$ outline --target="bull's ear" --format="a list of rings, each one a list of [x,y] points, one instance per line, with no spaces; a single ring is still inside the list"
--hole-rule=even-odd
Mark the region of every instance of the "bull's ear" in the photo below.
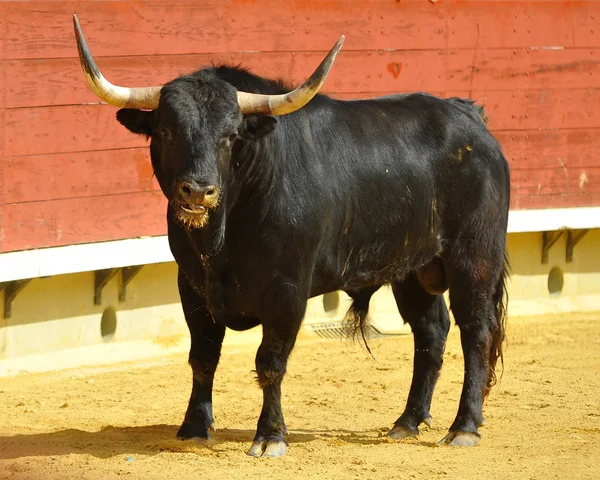
[[[116,115],[118,121],[130,131],[133,133],[143,135],[149,138],[152,134],[153,128],[152,124],[153,112],[134,109],[128,109],[124,108],[119,110]]]
[[[275,128],[278,120],[272,116],[245,116],[245,131],[243,137],[247,139],[258,139],[272,132]]]

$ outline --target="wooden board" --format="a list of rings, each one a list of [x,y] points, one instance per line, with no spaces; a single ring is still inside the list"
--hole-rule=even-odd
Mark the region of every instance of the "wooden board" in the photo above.
[[[340,34],[347,34],[346,50],[407,49],[516,48],[533,46],[598,47],[600,42],[591,30],[600,16],[600,7],[597,2],[576,2],[496,1],[456,2],[440,1],[435,4],[421,0],[331,1],[262,1],[235,0],[227,2],[218,1],[74,2],[11,2],[8,11],[7,59],[75,57],[72,32],[71,15],[77,12],[95,56],[124,55],[189,54],[254,50],[263,52],[282,51],[322,51],[328,49]]]
[[[159,235],[166,233],[166,202],[160,192],[144,192],[140,193],[68,199],[45,202],[34,202],[4,205],[4,251],[8,251],[44,247],[103,241],[134,237]]]
[[[551,168],[588,167],[600,165],[599,157],[600,147],[600,129],[570,129],[568,130],[551,130],[509,131],[496,133],[496,137],[499,142],[512,169],[517,168],[527,170]],[[598,188],[600,184],[596,184],[594,188]]]
[[[4,251],[5,224],[4,217],[4,192],[2,186],[6,184],[4,174],[5,176],[5,162],[3,157],[4,145],[4,127],[5,123],[4,120],[5,110],[0,108],[0,252]],[[0,14],[1,12],[1,6],[0,8]]]
[[[9,157],[13,156],[50,154],[66,152],[77,152],[93,150],[104,150],[140,147],[148,144],[144,137],[132,134],[117,122],[115,118],[116,108],[105,105],[89,105],[40,108],[14,109],[6,110],[6,128],[5,155]]]
[[[592,167],[568,168],[562,168],[550,167],[542,169],[515,169],[511,171],[512,193],[515,198],[526,198],[535,196],[554,197],[584,195],[592,194],[596,185],[600,184],[600,166],[590,166]]]
[[[588,194],[576,195],[544,196],[513,197],[511,200],[511,210],[529,210],[555,208],[578,208],[584,205],[600,205],[600,192],[596,191]]]
[[[536,130],[557,129],[600,128],[600,89],[590,88],[574,89],[536,89],[499,91],[495,90],[473,91],[470,97],[485,106],[486,113],[489,119],[489,127],[496,132],[503,130]]]
[[[0,195],[4,194],[5,203],[36,202],[49,200],[113,195],[137,192],[158,191],[159,187],[152,170],[148,147],[133,149],[107,150],[46,155],[32,155],[6,158],[5,184],[0,185]]]
[[[322,90],[331,93],[359,93],[383,91],[420,91],[469,90],[471,81],[470,73],[475,51],[465,50],[453,54],[439,50],[419,51],[343,51],[339,56]],[[179,75],[191,72],[215,62],[241,63],[261,75],[284,79],[290,84],[298,84],[304,81],[320,63],[324,56],[323,52],[296,53],[292,52],[250,52],[203,55],[172,55],[148,57],[111,57],[98,60],[98,65],[107,79],[116,84],[128,86],[161,84]],[[97,98],[85,82],[80,68],[76,60],[62,59],[11,61],[9,66],[8,85],[10,108],[37,106],[98,103]]]

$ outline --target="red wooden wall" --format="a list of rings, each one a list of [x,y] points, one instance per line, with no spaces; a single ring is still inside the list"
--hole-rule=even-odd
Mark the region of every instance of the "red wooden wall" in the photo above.
[[[77,12],[95,58],[109,80],[126,85],[156,84],[216,60],[241,61],[261,74],[281,76],[301,82],[343,32],[347,39],[324,89],[339,98],[368,97],[392,92],[425,91],[445,96],[458,95],[474,98],[486,106],[491,127],[502,144],[512,168],[514,209],[600,205],[600,1],[521,1],[335,0],[317,1],[234,0],[172,1],[20,1],[0,2],[0,252],[41,247],[165,234],[165,203],[152,176],[145,141],[129,133],[114,120],[115,107],[101,105],[86,84],[76,58],[71,15]]]

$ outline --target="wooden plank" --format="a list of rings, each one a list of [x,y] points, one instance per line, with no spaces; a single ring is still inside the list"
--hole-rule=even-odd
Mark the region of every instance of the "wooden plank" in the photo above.
[[[597,31],[600,6],[598,2],[540,1],[494,1],[452,2],[445,2],[445,16],[448,20],[448,48],[473,48],[477,46],[483,49],[496,48],[517,48],[535,46],[590,47],[600,47],[600,38]]]
[[[130,238],[134,237],[166,234],[166,201],[161,193],[155,192],[143,192],[141,193],[116,195],[14,204],[4,206],[4,236],[3,251],[8,251]]]
[[[4,150],[5,134],[4,135],[5,127],[5,109],[0,109],[0,205],[3,205],[5,201],[4,196],[4,188],[1,187],[5,184],[5,177],[4,177],[6,165],[4,154]],[[0,243],[1,241],[1,235],[0,237]]]
[[[4,185],[4,170],[5,166],[4,155],[5,127],[5,116],[6,82],[5,42],[5,38],[7,10],[7,6],[5,2],[1,2],[0,5],[0,185]],[[5,236],[4,227],[4,200],[2,191],[0,191],[0,251],[2,251]]]
[[[118,149],[141,147],[147,144],[146,140],[140,136],[132,134],[115,120],[116,108],[104,105],[89,105],[87,106],[75,106],[6,110],[6,131],[5,156],[9,156],[49,154],[67,152]]]
[[[447,52],[429,50],[423,51],[372,52],[368,51],[347,52],[341,53],[324,86],[323,91],[333,93],[348,93],[410,91],[420,91],[469,90],[474,51]],[[153,57],[112,57],[99,60],[98,65],[107,79],[114,83],[126,86],[161,84],[182,74],[189,73],[215,62],[239,64],[249,67],[257,74],[269,77],[285,79],[290,85],[302,82],[311,74],[323,58],[323,54],[318,52],[300,54],[251,52],[207,55],[173,55]],[[9,108],[97,103],[98,99],[87,85],[80,67],[75,59],[10,61],[8,78]]]
[[[0,195],[4,194],[5,203],[15,203],[98,196],[159,190],[158,183],[154,177],[147,147],[134,149],[114,150],[46,155],[36,155],[6,158],[5,182],[0,187]]]
[[[166,229],[164,213],[166,202],[160,193],[144,192],[142,193],[59,200],[8,205],[3,207],[5,213],[3,251],[11,251],[32,248],[111,240],[141,236],[165,234]],[[538,202],[538,208],[542,208],[589,205],[594,203],[583,203],[582,199],[599,200],[600,194],[590,186],[599,185],[600,167],[586,170],[587,182],[576,176],[563,178],[531,169],[531,176],[520,176],[522,171],[514,173],[515,194],[513,204],[517,208],[529,208]],[[536,181],[545,181],[542,187],[538,189]],[[545,198],[545,205],[539,205],[540,198]]]
[[[144,145],[144,140],[127,132],[114,118],[116,108],[103,105],[88,105],[84,106],[62,106],[38,108],[7,109],[6,142],[6,156],[13,156],[137,147]],[[332,92],[363,91],[366,81],[374,91],[388,90],[391,82],[399,86],[413,85],[413,90],[437,90],[455,89],[455,81],[452,77],[454,70],[464,70],[472,61],[470,52],[460,52],[456,55],[446,55],[441,52],[404,52],[401,56],[393,52],[380,52],[360,57],[366,72],[366,78],[355,78],[356,64],[353,57],[361,52],[352,52],[339,61],[327,82],[325,90]],[[292,56],[284,60],[282,54],[251,54],[255,64],[260,66],[261,73],[280,75],[297,83],[303,81],[319,63],[322,55],[318,54]],[[77,86],[85,97],[85,103],[97,103],[98,99],[88,87],[81,74]],[[107,77],[114,78],[115,82],[128,84],[114,70],[110,76],[106,70]],[[401,64],[401,74],[397,75],[390,65]],[[131,72],[131,68],[126,68],[126,72]],[[167,67],[170,72],[174,67]]]
[[[485,105],[489,115],[491,128],[505,130],[545,128],[592,128],[600,126],[600,109],[594,107],[600,102],[599,90],[595,88],[576,89],[500,90],[473,91],[470,96]],[[97,102],[85,81],[76,60],[59,59],[52,60],[12,61],[9,66],[8,83],[8,108],[43,105],[60,105]],[[375,86],[367,75],[346,76],[351,66],[341,60],[339,66],[344,71],[342,75],[336,74],[337,64],[324,88],[339,98],[360,98],[377,96],[374,87],[381,93],[398,93],[419,90],[423,85],[422,74],[432,55],[425,55],[420,61],[418,55],[411,51],[410,61],[398,62],[402,69],[402,82],[386,74]],[[127,85],[163,84],[174,75],[184,71],[191,71],[202,64],[206,65],[209,61],[208,56],[178,57],[113,58],[102,60],[103,69],[108,77]],[[278,62],[289,63],[287,59],[267,55],[264,62],[260,61],[261,54],[235,56],[235,61],[254,66],[257,73],[275,76],[279,73]],[[293,81],[300,82],[310,71],[313,64],[319,60],[310,56],[292,71]],[[438,85],[431,85],[429,91],[444,95],[445,78],[437,71]],[[465,81],[462,85],[464,97],[469,95],[470,81]],[[336,82],[336,88],[355,91],[333,91],[330,82]],[[381,55],[388,60],[392,60],[391,55]],[[451,70],[447,77],[457,74]],[[157,68],[148,68],[152,62]],[[360,58],[353,58],[357,62],[361,62]],[[469,60],[463,58],[463,64]],[[395,62],[388,62],[387,67]]]
[[[347,34],[346,50],[363,49],[482,48],[517,48],[531,45],[594,47],[600,46],[598,35],[592,32],[600,15],[600,9],[596,2],[497,2],[439,2],[435,5],[422,1],[339,1],[255,1],[239,0],[228,2],[206,1],[95,2],[11,2],[7,24],[8,31],[7,54],[9,59],[74,57],[71,14],[77,12],[95,55],[152,55],[172,53],[185,54],[253,50],[269,51],[326,50],[339,34]]]
[[[511,172],[511,193],[517,198],[523,197],[538,196],[554,197],[592,194],[594,192],[600,192],[600,164],[595,166],[576,168],[558,168],[552,167],[541,169],[513,169]]]
[[[4,239],[6,235],[5,229],[6,225],[4,218],[4,205],[0,204],[0,252],[3,252],[5,247],[4,244]]]
[[[562,168],[580,168],[600,165],[600,130],[596,129],[572,129],[574,130],[516,131],[493,132],[499,142],[512,168],[527,169]]]
[[[576,91],[556,99],[560,107],[572,107],[582,96],[581,90],[596,91],[600,88],[600,48],[592,54],[579,51],[538,51],[527,54],[511,50],[498,50],[491,52],[468,50],[453,51],[431,50],[383,52],[359,51],[341,53],[324,87],[324,91],[336,94],[346,93],[423,91],[442,92],[450,90],[473,91],[473,95],[481,95],[496,91],[516,93],[526,90],[539,90],[540,102],[545,108],[555,100],[546,92],[556,90]],[[324,54],[317,52],[299,54],[249,52],[205,55],[181,55],[126,57],[111,57],[98,60],[99,67],[110,81],[127,86],[161,84],[181,74],[188,73],[214,62],[241,63],[262,76],[282,77],[292,83],[302,82],[319,63]],[[97,97],[90,91],[76,59],[50,59],[46,60],[13,60],[7,64],[7,107],[12,108],[89,103],[97,103]],[[594,113],[589,101],[585,98],[584,103]],[[506,93],[498,101],[505,105]],[[560,63],[570,58],[574,61],[568,64]],[[515,55],[521,60],[513,61]]]
[[[9,157],[6,162],[4,189],[0,191],[7,203],[93,196],[142,191],[157,191],[159,186],[153,178],[147,147],[132,149],[16,157]],[[593,167],[600,164],[600,131],[592,129],[557,130],[542,131],[536,130],[521,132],[494,132],[511,164],[511,169],[539,171],[546,170],[570,174],[571,170],[578,172],[587,167]],[[44,171],[44,182],[39,182],[39,176]]]
[[[75,56],[71,20],[72,13],[77,12],[93,52],[97,56],[113,55],[117,52],[123,55],[151,55],[172,53],[185,54],[254,50],[268,51],[327,50],[341,34],[355,32],[347,46],[349,50],[359,47],[369,38],[373,48],[389,48],[389,42],[377,42],[384,31],[405,33],[405,40],[395,40],[409,48],[428,43],[437,37],[437,44],[444,45],[443,22],[434,10],[418,3],[400,7],[391,2],[300,2],[258,1],[210,2],[168,2],[155,1],[151,2],[68,2],[35,2],[19,3],[12,8],[8,18],[9,40],[7,45],[9,58],[46,58],[71,57]],[[407,14],[420,17],[418,26]]]
[[[549,129],[600,128],[600,89],[588,88],[584,89],[567,89],[559,90],[553,89],[505,91],[473,91],[471,97],[484,106],[489,120],[488,126],[493,130],[528,130]]]
[[[511,202],[511,209],[516,210],[524,210],[556,208],[578,208],[590,206],[595,206],[600,204],[600,192],[593,192],[586,195],[571,195],[549,196],[512,197]]]
[[[501,50],[478,50],[472,77],[472,90],[510,90],[549,89],[600,88],[600,49],[525,49]]]

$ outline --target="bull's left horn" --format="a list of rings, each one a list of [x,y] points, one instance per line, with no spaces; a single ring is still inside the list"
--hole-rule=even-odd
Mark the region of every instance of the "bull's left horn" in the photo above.
[[[248,115],[256,114],[277,115],[282,115],[291,113],[303,107],[318,93],[334,63],[336,57],[343,44],[345,38],[343,34],[334,46],[312,75],[300,86],[288,93],[277,95],[270,95],[256,94],[238,91],[237,96],[242,113]]]
[[[74,30],[77,43],[80,61],[83,71],[88,83],[92,89],[101,100],[111,105],[119,107],[155,110],[158,106],[161,90],[160,86],[136,88],[128,88],[114,85],[104,78],[95,63],[90,53],[78,20],[77,15],[73,14],[73,18]]]

